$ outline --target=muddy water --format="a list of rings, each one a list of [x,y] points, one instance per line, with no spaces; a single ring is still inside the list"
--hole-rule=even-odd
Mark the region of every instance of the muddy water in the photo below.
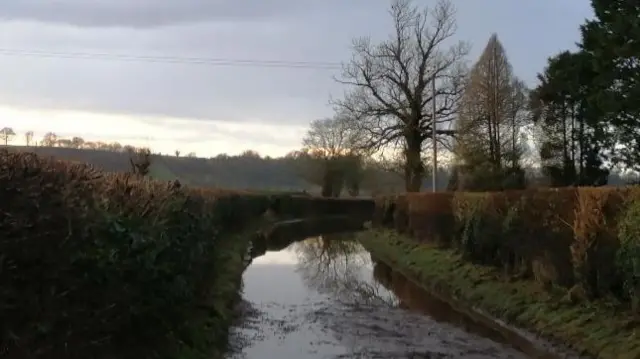
[[[343,234],[309,239],[295,243],[279,251],[257,251],[261,256],[255,258],[244,273],[243,316],[230,335],[234,353],[230,354],[230,359],[411,358],[527,358],[523,354],[501,341],[500,336],[487,330],[457,314],[446,304],[428,296],[386,265],[374,262],[361,246]]]

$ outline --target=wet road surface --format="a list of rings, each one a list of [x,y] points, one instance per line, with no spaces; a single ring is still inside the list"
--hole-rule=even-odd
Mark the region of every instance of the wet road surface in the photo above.
[[[369,254],[345,236],[335,235],[308,239],[295,243],[278,252],[269,252],[254,259],[244,274],[244,302],[241,306],[243,317],[232,331],[230,340],[233,349],[229,359],[408,358],[464,358],[473,359],[527,358],[508,344],[501,344],[499,337],[455,312],[446,304],[428,296],[386,265],[373,262]]]

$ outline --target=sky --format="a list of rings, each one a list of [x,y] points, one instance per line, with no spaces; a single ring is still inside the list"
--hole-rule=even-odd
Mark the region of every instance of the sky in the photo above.
[[[36,141],[50,130],[62,137],[80,136],[88,140],[117,141],[138,146],[149,146],[157,152],[196,152],[199,156],[208,157],[221,153],[234,154],[251,148],[265,155],[278,156],[298,148],[310,120],[332,116],[329,96],[339,97],[345,89],[332,78],[339,74],[339,64],[350,59],[352,38],[369,35],[373,40],[387,39],[392,29],[388,11],[391,0],[180,0],[3,0],[0,27],[0,127],[11,126],[18,135],[13,143],[23,145],[25,131],[34,130]],[[560,1],[556,0],[519,1],[509,0],[454,0],[458,24],[456,39],[472,43],[469,62],[476,60],[492,33],[496,32],[506,49],[516,73],[531,86],[535,86],[535,75],[542,70],[549,56],[573,47],[579,36],[578,26],[592,14],[589,0]],[[336,64],[323,68],[304,68],[252,66],[231,66],[143,60],[150,57],[223,59],[265,61],[295,61]],[[416,4],[433,5],[436,0],[415,0]]]

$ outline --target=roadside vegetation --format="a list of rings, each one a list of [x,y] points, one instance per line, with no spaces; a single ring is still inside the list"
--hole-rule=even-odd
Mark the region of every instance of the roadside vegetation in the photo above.
[[[94,358],[173,357],[219,357],[226,342],[226,332],[231,316],[231,305],[238,292],[244,252],[250,238],[239,234],[265,210],[266,198],[257,197],[242,201],[235,200],[233,192],[198,191],[175,187],[171,183],[150,181],[139,175],[103,173],[87,166],[40,158],[32,154],[15,154],[4,151],[0,153],[0,203],[4,204],[0,216],[1,321],[2,355],[11,358],[38,357]]]

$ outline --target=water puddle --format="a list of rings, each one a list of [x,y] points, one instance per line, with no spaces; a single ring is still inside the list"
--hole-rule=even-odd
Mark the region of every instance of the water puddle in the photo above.
[[[447,304],[432,298],[387,266],[373,261],[368,253],[348,236],[339,234],[312,238],[294,243],[285,248],[280,243],[278,250],[265,252],[265,248],[253,248],[254,260],[244,273],[243,316],[231,334],[232,353],[230,359],[419,358],[527,358],[523,354],[506,344],[500,342],[500,337],[452,310]]]

